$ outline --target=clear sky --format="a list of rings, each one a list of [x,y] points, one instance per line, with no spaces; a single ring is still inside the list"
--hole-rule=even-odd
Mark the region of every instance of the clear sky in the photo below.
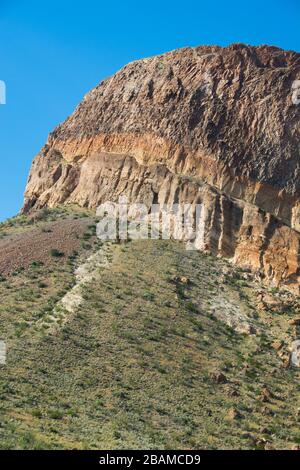
[[[270,44],[300,52],[300,0],[254,0],[250,1],[232,0],[225,1],[177,0],[122,1],[70,0],[0,0],[0,80],[5,81],[7,89],[7,104],[0,106],[0,152],[1,160],[0,183],[0,220],[16,214],[22,205],[23,194],[30,165],[34,156],[45,142],[49,132],[70,114],[86,92],[104,78],[112,74],[128,62],[136,59],[161,53],[180,47],[207,44],[227,45],[234,42],[242,42],[255,45]]]

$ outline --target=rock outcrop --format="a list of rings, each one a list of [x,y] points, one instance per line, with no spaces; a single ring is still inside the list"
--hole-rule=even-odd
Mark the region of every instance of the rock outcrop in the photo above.
[[[225,48],[210,46],[180,49],[166,54],[130,63],[113,76],[103,81],[87,95],[70,117],[50,134],[47,143],[33,162],[25,194],[24,213],[36,208],[71,202],[90,207],[94,207],[108,200],[116,201],[121,194],[126,194],[131,201],[149,204],[182,202],[201,203],[203,207],[201,248],[230,258],[241,266],[249,267],[272,283],[285,285],[290,289],[298,291],[300,276],[299,264],[300,196],[299,126],[300,108],[295,99],[295,84],[300,76],[300,54],[269,46],[253,47],[237,44]]]

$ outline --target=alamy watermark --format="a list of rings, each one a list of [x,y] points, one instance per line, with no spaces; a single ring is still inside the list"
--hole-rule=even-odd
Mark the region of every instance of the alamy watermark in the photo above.
[[[0,80],[0,105],[5,105],[6,103],[6,85],[4,81]]]
[[[300,104],[300,80],[295,80],[292,85],[292,100],[293,104],[298,105]]]
[[[152,204],[149,209],[147,205],[140,203],[128,204],[128,198],[123,194],[119,199],[118,204],[108,201],[100,205],[97,209],[97,215],[100,220],[97,225],[97,235],[99,239],[104,240],[173,239],[186,242],[187,249],[198,249],[203,248],[205,210],[203,204],[188,204],[190,203],[168,205],[164,204]]]
[[[5,365],[6,363],[6,343],[4,341],[0,341],[0,365]]]

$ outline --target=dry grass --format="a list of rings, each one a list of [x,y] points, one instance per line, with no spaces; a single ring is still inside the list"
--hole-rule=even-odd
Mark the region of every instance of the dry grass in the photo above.
[[[0,392],[1,415],[0,448],[101,449],[151,449],[290,448],[300,442],[297,413],[299,405],[299,371],[282,367],[282,361],[270,343],[280,335],[285,342],[291,333],[288,321],[292,315],[291,311],[280,315],[259,310],[256,303],[258,286],[251,281],[242,283],[238,272],[224,279],[221,274],[227,265],[224,261],[196,252],[186,252],[182,244],[166,241],[136,241],[110,247],[112,263],[84,288],[84,302],[75,316],[53,334],[34,330],[35,321],[47,312],[74,282],[74,268],[89,251],[83,249],[73,258],[54,259],[47,267],[36,264],[0,283],[1,316],[1,339],[6,339],[9,346],[7,366],[1,367]],[[211,310],[217,294],[251,317],[258,331],[256,335],[240,335],[216,318]],[[261,400],[262,389],[268,389],[272,395],[268,401]],[[221,373],[226,377],[226,382],[216,378]]]

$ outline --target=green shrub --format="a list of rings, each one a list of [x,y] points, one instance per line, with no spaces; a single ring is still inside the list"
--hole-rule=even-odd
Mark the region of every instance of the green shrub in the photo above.
[[[45,282],[41,281],[38,282],[38,287],[41,288],[47,288],[48,286]]]
[[[44,263],[41,261],[34,261],[31,263],[31,267],[39,267],[43,266]]]
[[[36,409],[33,409],[31,413],[33,417],[40,418],[42,418],[42,412],[40,410]]]
[[[50,255],[53,257],[60,258],[58,257],[63,257],[64,255],[64,253],[59,251],[60,250],[55,249],[51,249],[50,251]]]
[[[198,313],[198,308],[193,302],[189,301],[190,302],[187,302],[186,306],[189,311],[193,313]]]
[[[148,292],[144,294],[143,297],[145,300],[154,301],[155,296],[154,295],[153,293]]]
[[[61,411],[57,410],[50,410],[48,413],[49,418],[59,420],[63,418],[63,413]]]

